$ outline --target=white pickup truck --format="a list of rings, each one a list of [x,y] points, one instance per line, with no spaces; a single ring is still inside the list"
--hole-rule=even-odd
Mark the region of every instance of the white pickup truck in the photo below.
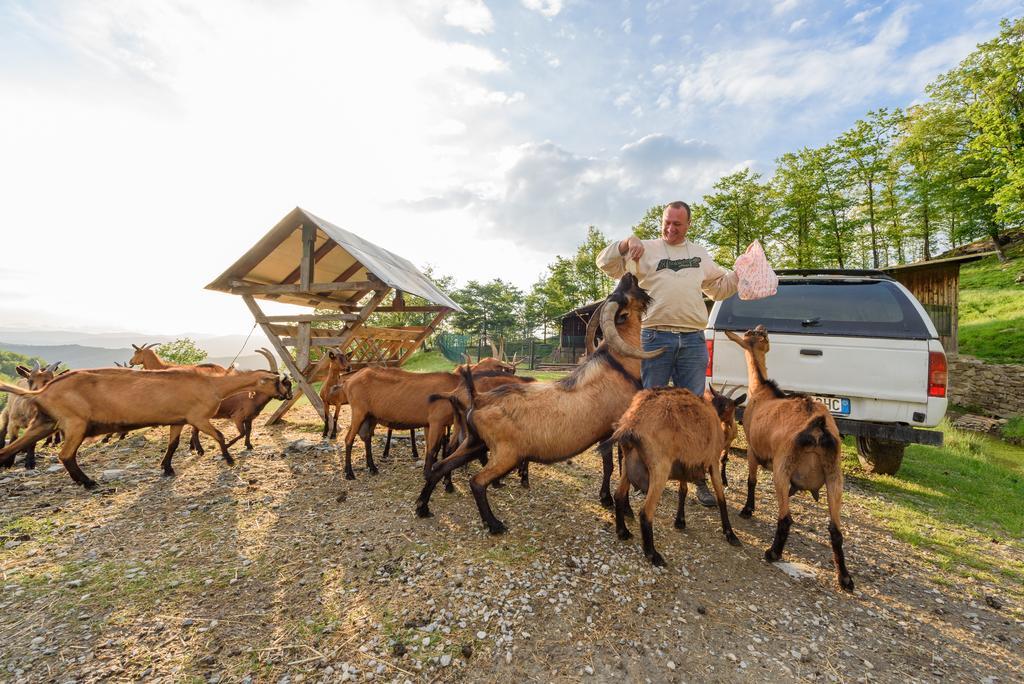
[[[921,304],[904,286],[879,271],[779,271],[780,282],[777,295],[760,300],[744,301],[735,296],[713,305],[705,335],[709,353],[708,380],[716,387],[747,387],[747,368],[742,350],[723,333],[727,330],[742,332],[763,323],[770,335],[770,350],[766,360],[768,374],[783,390],[809,394],[830,408],[843,435],[855,435],[861,462],[871,472],[893,474],[900,468],[906,443],[942,445],[942,432],[919,429],[938,425],[946,411],[947,362],[935,328]]]

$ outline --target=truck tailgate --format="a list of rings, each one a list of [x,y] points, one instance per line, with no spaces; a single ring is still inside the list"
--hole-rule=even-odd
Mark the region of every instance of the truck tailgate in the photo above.
[[[771,333],[770,350],[766,359],[768,375],[784,390],[849,399],[849,413],[832,412],[855,420],[915,423],[911,415],[916,412],[927,412],[927,388],[929,345],[927,340],[867,338]],[[722,331],[714,331],[712,381],[714,385],[747,386],[747,367],[742,349],[726,337]]]

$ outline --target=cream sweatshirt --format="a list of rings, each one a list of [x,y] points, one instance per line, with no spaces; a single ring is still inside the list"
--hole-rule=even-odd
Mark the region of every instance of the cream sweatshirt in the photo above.
[[[645,250],[638,263],[631,260],[627,263],[626,258],[619,254],[619,240],[614,241],[598,255],[596,262],[599,268],[612,278],[620,278],[626,271],[633,272],[638,278],[639,283],[653,298],[642,323],[643,327],[684,332],[703,330],[708,322],[707,310],[700,292],[706,292],[713,300],[723,300],[736,293],[738,280],[736,273],[718,266],[703,247],[688,240],[678,245],[670,245],[660,238],[642,241]]]

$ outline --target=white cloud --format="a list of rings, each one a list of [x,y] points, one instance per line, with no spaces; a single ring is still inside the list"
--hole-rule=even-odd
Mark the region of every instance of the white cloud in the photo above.
[[[649,43],[652,47],[656,46],[663,40],[663,36],[660,34],[654,34],[649,38]]]
[[[521,0],[524,7],[537,12],[550,19],[559,14],[563,8],[563,0]]]
[[[632,34],[632,22],[631,18],[627,18],[622,22],[621,26],[624,33],[628,34]]]
[[[482,236],[505,236],[521,245],[549,253],[570,250],[578,243],[588,225],[596,225],[610,235],[623,233],[653,204],[679,197],[697,199],[723,174],[733,169],[735,163],[724,159],[719,151],[707,142],[698,140],[681,140],[665,134],[652,134],[625,145],[611,155],[578,155],[552,142],[530,143],[508,149],[499,164],[501,172],[493,181],[470,190],[459,188],[444,190],[413,204],[414,208],[441,211],[461,208],[485,219],[480,227]]]
[[[475,34],[483,34],[492,32],[494,28],[494,20],[492,14],[482,0],[452,0],[449,5],[444,15],[444,19],[447,24],[464,29]]]
[[[851,23],[862,23],[875,14],[881,11],[882,7],[880,6],[876,6],[856,13],[851,19]]]
[[[772,13],[775,15],[780,15],[792,10],[799,5],[800,0],[774,0],[772,8]]]
[[[806,26],[808,22],[807,18],[801,18],[791,23],[789,29],[789,33],[793,33],[797,32]]]
[[[902,53],[909,31],[909,15],[913,8],[905,6],[894,11],[867,42],[858,43],[842,40],[830,42],[769,38],[755,42],[743,49],[710,53],[699,64],[685,65],[678,89],[681,103],[686,107],[712,103],[748,106],[785,102],[793,105],[812,97],[825,96],[824,107],[836,107],[862,101],[873,93],[916,94],[937,71],[954,64],[969,51],[968,44],[977,38],[972,34],[966,34],[909,54]]]

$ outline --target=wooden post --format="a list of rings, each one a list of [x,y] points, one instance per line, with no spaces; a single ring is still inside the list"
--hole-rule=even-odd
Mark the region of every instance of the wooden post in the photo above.
[[[307,222],[302,225],[302,255],[300,265],[300,284],[303,290],[308,292],[314,279],[314,269],[315,265],[314,256],[314,248],[316,236],[316,228],[312,224]]]
[[[302,369],[310,362],[310,344],[311,326],[310,322],[299,322],[297,326],[298,330],[296,361],[296,365]]]
[[[324,415],[324,408],[319,396],[300,370],[288,351],[279,339],[278,335],[274,333],[269,324],[259,321],[265,320],[265,316],[251,295],[243,295],[243,300],[254,316],[264,333],[272,344],[291,374],[293,379],[298,383],[301,389],[320,416]]]

